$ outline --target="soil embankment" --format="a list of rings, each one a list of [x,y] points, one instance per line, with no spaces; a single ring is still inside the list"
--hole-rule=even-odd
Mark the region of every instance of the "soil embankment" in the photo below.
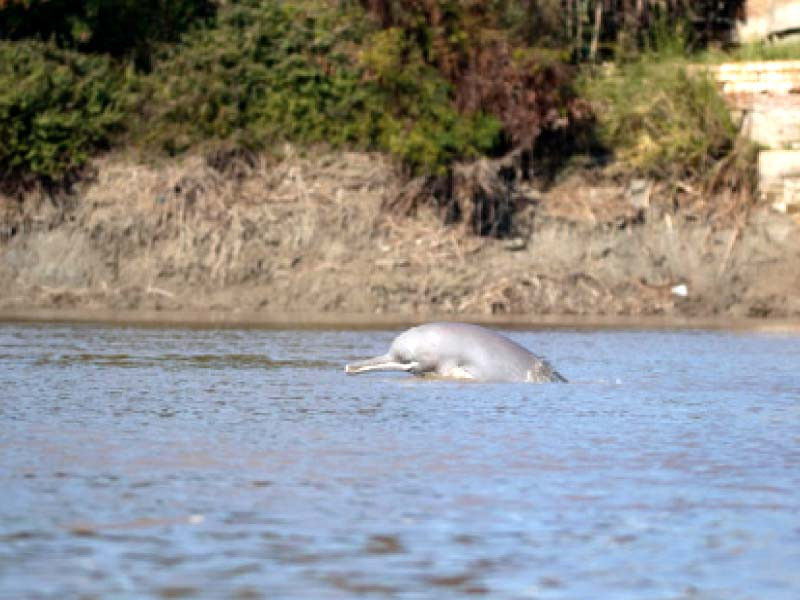
[[[210,160],[198,157],[151,167],[109,157],[97,163],[97,177],[65,204],[56,205],[43,196],[20,205],[6,197],[0,232],[0,312],[40,309],[217,312],[393,315],[415,319],[438,315],[537,317],[544,315],[581,316],[748,317],[797,318],[800,314],[800,226],[790,217],[764,208],[753,210],[746,222],[721,228],[658,207],[657,202],[638,210],[635,220],[607,212],[610,197],[624,206],[624,188],[565,185],[545,194],[516,217],[517,236],[506,241],[467,236],[459,226],[446,226],[433,214],[420,213],[414,218],[395,217],[381,210],[383,201],[397,194],[401,181],[381,156],[353,153],[301,157],[289,154],[281,160]]]

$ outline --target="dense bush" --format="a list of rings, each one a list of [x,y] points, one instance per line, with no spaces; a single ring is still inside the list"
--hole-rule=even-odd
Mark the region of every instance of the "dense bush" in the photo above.
[[[415,170],[440,171],[455,159],[475,157],[488,152],[500,143],[502,127],[500,120],[476,107],[470,110],[458,111],[453,95],[453,86],[443,78],[442,74],[424,60],[421,49],[408,39],[407,32],[399,28],[391,28],[374,34],[365,45],[361,59],[373,96],[384,109],[378,116],[377,138],[378,146],[400,157]]]
[[[336,31],[330,19],[336,15],[329,11],[305,15],[279,2],[244,2],[230,3],[221,9],[215,26],[198,29],[187,36],[181,45],[164,48],[154,72],[147,82],[150,95],[146,108],[152,112],[146,139],[163,142],[172,153],[204,139],[224,139],[236,136],[250,143],[267,142],[276,136],[305,141],[330,135],[335,141],[352,136],[350,124],[342,121],[353,111],[348,107],[364,101],[357,73],[348,67],[348,59],[337,47],[342,38],[356,35],[345,22],[343,32]]]
[[[125,74],[107,58],[58,49],[50,44],[35,42],[0,42],[0,180],[31,174],[50,180],[56,180],[84,163],[92,152],[107,145],[124,118],[123,91]]]
[[[455,158],[479,155],[495,145],[500,128],[498,121],[476,111],[458,112],[452,100],[452,86],[437,70],[426,63],[417,48],[400,29],[378,31],[359,8],[346,11],[323,0],[297,3],[244,1],[222,5],[215,25],[191,32],[180,46],[169,47],[158,59],[148,84],[151,94],[146,106],[148,130],[138,134],[142,139],[159,143],[170,152],[178,152],[206,139],[233,139],[256,147],[284,139],[306,143],[351,144],[358,147],[384,149],[401,158],[412,171],[437,170]]]
[[[384,28],[402,32],[401,41],[405,41],[426,65],[433,66],[452,86],[452,99],[461,114],[487,114],[500,121],[511,147],[529,148],[544,130],[558,129],[578,124],[587,117],[585,105],[578,101],[572,89],[572,73],[565,63],[568,54],[529,45],[534,33],[543,31],[542,23],[531,17],[547,12],[529,2],[517,0],[411,0],[404,2],[393,0],[361,0],[363,4]]]
[[[321,143],[387,151],[400,159],[412,173],[443,174],[455,160],[536,147],[543,133],[557,132],[547,139],[575,139],[576,128],[591,123],[590,109],[573,87],[573,66],[566,63],[578,44],[558,24],[565,19],[582,31],[590,3],[567,2],[571,12],[559,16],[561,2],[518,0],[360,0],[225,0],[179,0],[170,3],[159,0],[0,0],[0,178],[31,174],[54,180],[82,164],[94,150],[108,146],[116,130],[126,129],[125,143],[177,153],[205,144],[226,140],[257,149],[285,140],[306,144]],[[681,64],[644,55],[605,76],[601,70],[584,79],[581,93],[598,107],[599,136],[627,168],[661,176],[698,173],[730,148],[733,130],[728,113],[710,81],[689,77]],[[653,27],[648,44],[664,54],[662,29]],[[631,24],[600,35],[640,31],[645,22]],[[53,38],[48,42],[21,41],[21,37]],[[544,40],[550,48],[533,47]]]
[[[478,156],[491,150],[500,140],[501,122],[478,108],[459,110],[454,101],[454,86],[426,60],[415,41],[402,29],[380,30],[357,5],[346,11],[323,0],[293,2],[244,0],[221,5],[217,19],[185,35],[180,44],[159,45],[152,73],[136,74],[121,60],[57,48],[53,42],[1,42],[0,79],[5,85],[0,96],[0,173],[3,178],[29,173],[54,180],[85,162],[92,150],[108,146],[112,133],[124,127],[128,143],[180,153],[205,142],[227,140],[258,149],[283,140],[386,150],[401,159],[411,172],[438,172],[455,159]]]

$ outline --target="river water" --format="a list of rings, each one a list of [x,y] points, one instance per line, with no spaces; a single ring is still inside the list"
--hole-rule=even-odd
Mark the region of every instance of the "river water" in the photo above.
[[[0,598],[326,598],[393,597],[796,599],[800,595],[800,339],[797,335],[676,331],[509,331],[510,336],[548,359],[571,381],[567,384],[468,384],[373,373],[350,378],[343,373],[344,362],[384,352],[396,331],[296,331],[0,324]]]

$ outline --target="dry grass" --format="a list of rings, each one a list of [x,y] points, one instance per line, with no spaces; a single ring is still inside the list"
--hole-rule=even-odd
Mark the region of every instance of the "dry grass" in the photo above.
[[[389,186],[383,179],[389,170],[379,157],[360,154],[324,155],[301,158],[287,147],[285,156],[280,162],[262,155],[237,166],[237,177],[227,176],[201,156],[157,166],[134,165],[111,158],[99,164],[99,178],[85,191],[79,216],[98,242],[112,247],[121,245],[132,253],[142,254],[138,266],[156,278],[167,271],[186,274],[187,279],[216,283],[234,283],[258,274],[259,264],[277,253],[300,253],[316,249],[337,237],[369,239],[379,215],[380,196]]]
[[[413,216],[423,210],[433,210],[443,224],[458,224],[464,227],[462,235],[476,235],[495,238],[505,238],[514,234],[513,217],[518,207],[519,196],[517,190],[503,179],[503,171],[511,166],[504,160],[482,159],[453,165],[446,174],[416,178],[406,183],[399,192],[385,202],[384,207],[388,212],[398,215]]]
[[[631,219],[635,217],[637,210],[626,197],[625,188],[612,182],[588,183],[582,176],[573,176],[552,189],[545,196],[544,208],[549,216],[560,218],[570,221],[585,222],[596,224],[608,223],[623,219]]]
[[[669,210],[629,227],[637,212],[625,185],[574,178],[537,197],[537,202],[525,215],[531,236],[520,244],[471,235],[467,223],[444,225],[434,205],[420,204],[412,218],[381,210],[388,198],[396,198],[402,182],[393,169],[378,156],[359,154],[320,154],[301,156],[288,147],[280,160],[264,156],[193,157],[180,162],[144,166],[115,156],[97,163],[98,178],[83,190],[62,226],[35,238],[40,246],[26,246],[23,239],[13,239],[19,265],[30,248],[38,252],[48,235],[61,232],[62,244],[45,256],[59,267],[88,274],[76,283],[47,280],[25,272],[3,302],[21,305],[26,297],[46,306],[104,306],[113,308],[222,309],[364,313],[444,313],[453,315],[582,314],[648,314],[673,311],[680,300],[669,291],[674,282],[687,282],[691,293],[717,293],[715,286],[741,269],[743,249],[750,243],[744,222],[723,231],[696,224],[671,219],[692,210],[692,200],[702,201],[703,187],[686,185],[675,192],[682,202],[677,215]],[[653,204],[672,202],[672,197],[653,183],[646,199]],[[737,170],[717,172],[718,194],[724,194]],[[58,248],[82,248],[65,260]],[[625,227],[606,227],[621,220],[628,220]]]

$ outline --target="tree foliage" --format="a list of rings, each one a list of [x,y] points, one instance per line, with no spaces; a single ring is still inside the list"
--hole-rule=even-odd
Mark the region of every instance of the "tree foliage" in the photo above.
[[[0,180],[20,176],[33,175],[52,181],[82,165],[93,151],[107,146],[125,117],[124,88],[124,73],[107,57],[87,55],[57,48],[51,44],[36,42],[0,42]]]
[[[0,178],[30,174],[55,180],[83,164],[90,154],[116,141],[175,154],[219,141],[261,149],[282,141],[383,150],[400,159],[410,173],[438,175],[450,171],[455,161],[535,148],[543,139],[571,138],[594,122],[587,98],[600,108],[600,137],[636,169],[662,173],[671,162],[696,172],[731,144],[722,106],[712,87],[692,83],[685,93],[683,74],[648,75],[629,54],[630,45],[663,53],[673,38],[666,36],[660,14],[681,19],[695,29],[699,6],[731,7],[736,2],[666,3],[655,0],[624,3],[576,0],[213,0],[0,0]],[[583,84],[581,98],[573,85],[577,62],[604,54],[592,49],[611,40],[625,59],[620,79],[593,78]],[[659,90],[651,103],[633,101],[642,89]]]
[[[516,0],[494,0],[487,2],[476,0],[412,0],[405,2],[393,0],[362,0],[362,4],[384,28],[402,32],[402,40],[411,45],[424,63],[434,67],[453,87],[453,101],[460,112],[492,115],[502,123],[505,133],[513,147],[530,147],[543,130],[562,128],[579,123],[588,116],[587,106],[578,100],[571,86],[573,71],[565,62],[566,54],[529,44],[526,39],[537,27],[526,15],[536,14],[533,3]]]
[[[453,86],[424,57],[402,28],[379,30],[360,9],[340,10],[323,1],[275,2],[240,1],[221,6],[215,26],[198,29],[158,58],[150,83],[149,110],[154,112],[148,137],[174,153],[206,139],[233,139],[249,145],[262,146],[280,140],[382,149],[399,157],[411,171],[436,171],[454,159],[481,155],[497,143],[501,124],[479,109],[459,111],[453,99]]]

